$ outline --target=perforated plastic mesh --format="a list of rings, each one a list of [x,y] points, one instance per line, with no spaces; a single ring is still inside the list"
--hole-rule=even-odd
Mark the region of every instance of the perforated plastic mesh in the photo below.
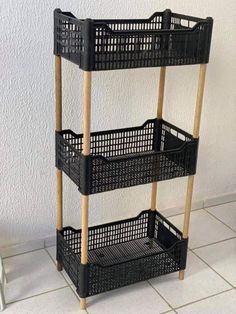
[[[59,13],[56,9],[54,12],[54,51],[60,51],[60,54],[67,59],[71,60],[73,62],[80,64],[83,66],[82,61],[83,63],[83,56],[85,48],[84,43],[84,35],[83,35],[85,27],[83,22],[79,20],[74,18],[73,14],[67,12],[63,15],[57,13]]]
[[[55,10],[55,16],[54,53],[62,56],[78,64],[82,69],[91,71],[98,70],[106,70],[145,67],[150,67],[207,63],[209,58],[212,27],[212,18],[202,19],[173,13],[169,10],[154,13],[149,19],[125,20],[77,20],[71,13]]]
[[[196,167],[198,140],[192,138],[192,136],[165,121],[153,119],[146,122],[143,126],[123,129],[91,133],[91,154],[89,158],[82,156],[82,135],[77,135],[69,130],[56,133],[56,146],[57,154],[56,161],[57,167],[63,170],[77,185],[82,194],[92,194],[147,183],[166,180],[178,177],[187,176],[195,173]]]
[[[92,295],[113,289],[146,279],[176,271],[185,268],[187,240],[182,240],[182,234],[162,216],[155,211],[154,218],[154,238],[150,239],[148,236],[150,211],[143,211],[138,217],[95,227],[89,228],[88,245],[88,258],[89,262],[87,283],[81,283],[80,270],[81,230],[76,230],[70,227],[64,228],[58,235],[57,257],[63,264],[66,270],[79,291],[81,287],[87,285],[88,289],[87,294]]]

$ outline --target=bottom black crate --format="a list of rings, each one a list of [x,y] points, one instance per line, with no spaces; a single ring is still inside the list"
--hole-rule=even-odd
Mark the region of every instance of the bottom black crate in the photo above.
[[[81,247],[81,230],[77,230],[71,227],[66,227],[57,232],[57,260],[61,263],[76,287],[80,297],[85,297],[111,290],[144,280],[185,269],[187,252],[187,244],[188,240],[183,238],[182,234],[179,230],[157,211],[145,210],[140,213],[137,217],[92,227],[89,228],[88,237],[88,265],[82,265],[80,261]]]

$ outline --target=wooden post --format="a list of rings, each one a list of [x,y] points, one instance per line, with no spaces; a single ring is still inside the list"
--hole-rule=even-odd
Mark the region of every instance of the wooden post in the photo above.
[[[62,86],[61,65],[61,57],[59,56],[55,56],[55,91],[56,113],[56,131],[61,131],[62,129]],[[62,175],[62,171],[58,169],[56,170],[57,188],[57,230],[62,230],[63,226],[63,190]],[[62,266],[61,263],[57,262],[57,270],[60,271],[62,270]]]
[[[158,94],[157,113],[157,117],[158,119],[162,119],[163,111],[164,90],[165,86],[166,67],[161,67],[160,70],[159,86],[158,90]],[[153,182],[155,183],[152,183],[151,202],[151,210],[154,211],[156,210],[156,206],[157,190],[157,182]]]
[[[206,70],[207,65],[205,64],[201,64],[200,67],[198,86],[196,102],[194,121],[193,132],[193,138],[198,138],[199,136],[200,126],[202,107],[205,82]],[[183,238],[186,239],[188,238],[189,230],[190,216],[192,201],[193,188],[194,180],[194,176],[192,175],[188,177],[187,189],[185,207],[184,217],[183,230]],[[182,280],[184,279],[184,270],[179,271],[179,279]]]
[[[83,147],[82,151],[83,155],[90,155],[90,131],[91,109],[91,72],[84,71],[84,77],[83,100]],[[81,264],[87,264],[88,260],[88,217],[89,199],[89,195],[82,195],[82,223],[81,246]],[[81,297],[80,302],[80,309],[86,309],[86,299]]]

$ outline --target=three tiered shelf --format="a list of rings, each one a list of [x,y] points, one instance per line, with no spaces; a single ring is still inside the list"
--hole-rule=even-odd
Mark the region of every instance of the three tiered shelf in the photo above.
[[[55,9],[54,14],[54,43],[56,99],[56,151],[57,183],[57,267],[60,272],[64,268],[75,285],[80,298],[81,309],[86,309],[86,297],[173,272],[179,271],[179,278],[184,280],[184,272],[186,265],[189,226],[194,177],[196,170],[200,124],[206,69],[209,57],[213,21],[210,17],[203,19],[174,13],[169,10],[154,13],[149,19],[113,20],[78,19],[71,13]],[[92,71],[100,71],[142,67],[160,67],[159,93],[156,118],[145,121],[141,126],[90,133],[91,107],[91,81]],[[162,119],[166,66],[200,64],[200,69],[193,129],[192,135]],[[143,211],[133,218],[92,227],[88,227],[89,195],[148,183],[152,185],[150,209]],[[62,83],[61,56],[78,65],[84,72],[83,101],[83,134],[77,134],[70,130],[62,130]],[[188,177],[183,229],[182,233],[162,215],[158,212],[156,203],[157,189],[157,182],[184,176]],[[63,228],[62,171],[77,185],[82,197],[82,228],[78,230],[68,226]]]

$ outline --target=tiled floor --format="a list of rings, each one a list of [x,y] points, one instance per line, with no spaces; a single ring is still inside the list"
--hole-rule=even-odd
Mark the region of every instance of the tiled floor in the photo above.
[[[55,247],[33,251],[4,259],[8,280],[6,287],[6,293],[7,307],[4,313],[15,314],[41,313],[59,314],[76,313],[101,314],[156,314],[160,313],[199,314],[236,314],[236,202],[194,211],[191,218],[189,250],[185,280],[180,282],[177,273],[168,275],[88,298],[88,309],[84,311],[79,310],[79,300],[74,288],[65,272],[57,273],[55,266]],[[183,215],[179,214],[168,218],[180,228],[182,227]]]

